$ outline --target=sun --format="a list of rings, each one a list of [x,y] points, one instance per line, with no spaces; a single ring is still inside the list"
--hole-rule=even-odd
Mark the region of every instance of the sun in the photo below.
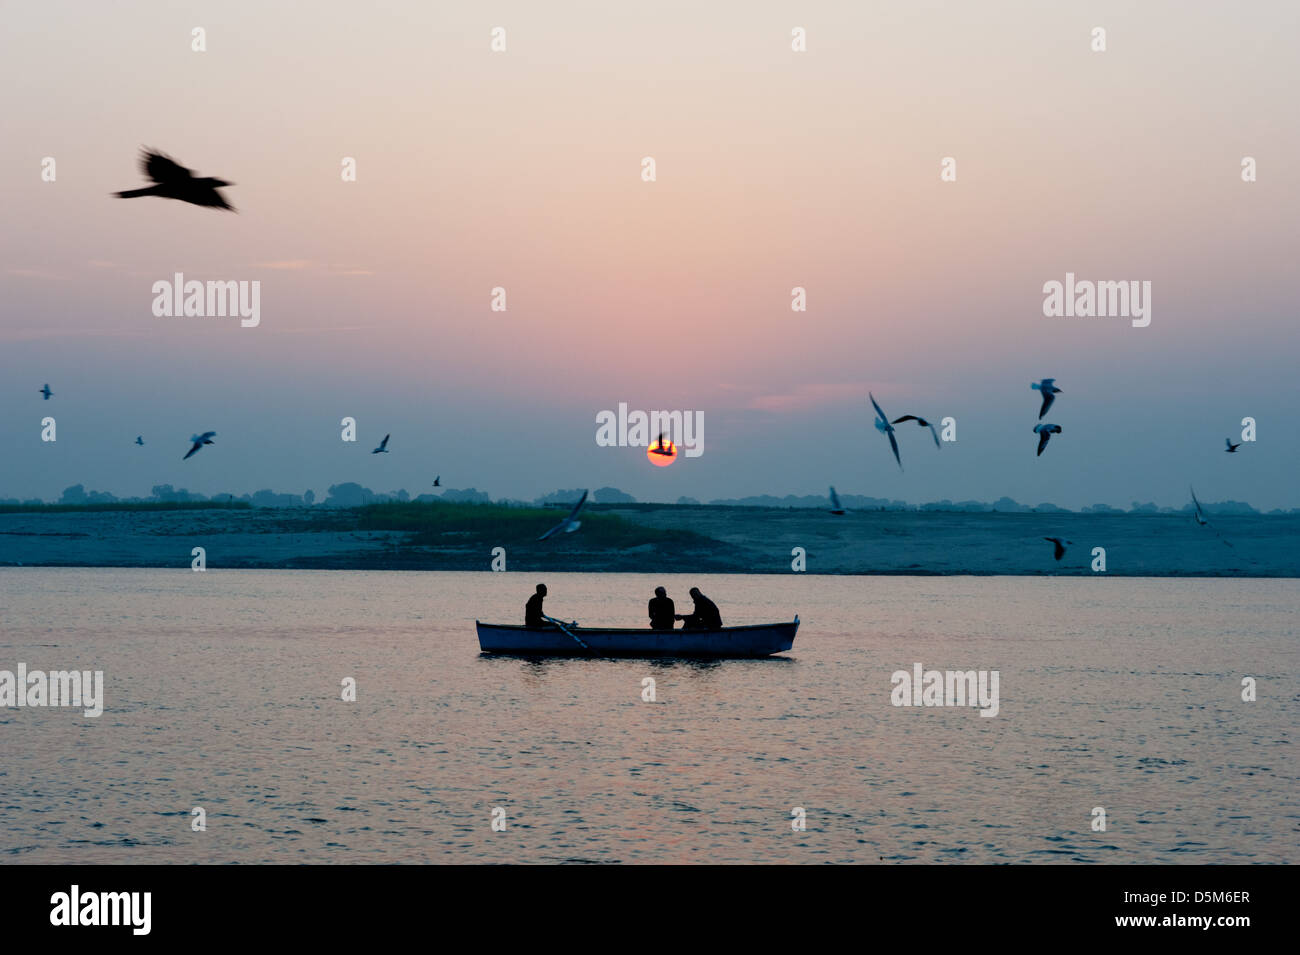
[[[670,440],[662,443],[658,440],[647,447],[647,458],[654,465],[658,467],[665,467],[672,464],[678,458],[678,451],[676,445]]]

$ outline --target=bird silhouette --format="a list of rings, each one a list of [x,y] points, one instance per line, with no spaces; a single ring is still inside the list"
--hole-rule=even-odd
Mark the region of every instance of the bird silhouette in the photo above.
[[[1225,438],[1225,445],[1226,443],[1225,453],[1236,453],[1241,444],[1232,444],[1229,438]]]
[[[383,439],[378,447],[372,450],[372,454],[385,453],[389,453],[386,446],[392,434],[386,434],[385,438]]]
[[[877,430],[888,437],[896,461],[902,471],[901,459],[895,435],[895,431],[887,416],[876,402],[873,395],[869,391],[869,399],[875,410],[876,416],[874,423]]]
[[[142,447],[145,443],[143,440],[142,436],[137,436],[134,443]]]
[[[1231,549],[1235,550],[1232,544],[1224,538],[1220,532],[1216,528],[1211,525],[1203,509],[1195,495],[1194,489],[1189,486],[1189,490],[1191,494],[1195,510],[1193,515],[1196,523],[1201,526],[1210,526],[1210,529],[1223,544]]]
[[[39,392],[43,394],[43,399],[48,401],[53,394],[47,382]]]
[[[1057,561],[1061,560],[1065,554],[1067,546],[1074,542],[1054,537],[1046,537],[1042,539],[1054,543],[1054,556]]]
[[[1189,486],[1189,490],[1194,504],[1194,519],[1198,525],[1204,526],[1209,523],[1208,519],[1204,516],[1204,512],[1195,495],[1194,489]]]
[[[1055,378],[1044,378],[1040,382],[1031,384],[1031,389],[1041,391],[1042,395],[1042,402],[1039,417],[1040,421],[1052,405],[1055,399],[1056,394],[1063,393],[1061,389],[1055,387],[1054,382]]]
[[[1033,430],[1039,435],[1039,439],[1036,456],[1041,456],[1050,439],[1051,434],[1058,434],[1062,432],[1062,428],[1058,425],[1051,423],[1043,423],[1035,426]]]
[[[215,443],[211,440],[217,432],[212,431],[208,431],[201,434],[192,435],[191,440],[193,443],[191,448],[183,458],[185,460],[197,453],[205,445],[211,445]]]
[[[435,487],[440,487],[440,475],[436,476],[432,486]]]
[[[145,149],[140,160],[141,172],[155,184],[145,188],[116,192],[115,196],[121,198],[152,196],[174,199],[192,204],[235,211],[219,191],[217,187],[232,186],[232,182],[208,177],[195,177],[190,170],[161,153],[150,149]]]
[[[582,524],[577,518],[588,497],[588,490],[584,490],[580,499],[572,509],[568,516],[558,524],[548,530],[538,538],[539,541],[545,540],[559,532],[571,533],[577,531]]]
[[[928,427],[930,430],[937,448],[942,449],[937,431],[932,423],[922,417],[908,414],[892,421],[893,425],[907,421],[915,421],[920,427]]]

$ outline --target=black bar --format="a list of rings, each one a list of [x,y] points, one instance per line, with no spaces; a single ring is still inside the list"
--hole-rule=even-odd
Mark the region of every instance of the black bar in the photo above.
[[[9,866],[0,871],[3,922],[11,938],[31,936],[119,939],[127,943],[226,942],[338,943],[362,936],[369,943],[415,936],[451,943],[449,932],[495,945],[510,931],[534,932],[541,941],[555,932],[587,934],[602,923],[669,944],[686,926],[725,930],[731,938],[762,938],[773,928],[806,933],[809,941],[830,930],[866,939],[915,941],[921,951],[995,941],[1132,937],[1143,943],[1207,938],[1223,946],[1282,930],[1290,920],[1282,911],[1292,895],[1287,867],[1091,867],[879,866],[807,868],[797,873],[779,866],[715,867],[621,867],[615,872],[573,866],[564,872],[539,872],[530,866],[448,868],[343,866],[322,867]],[[51,925],[55,893],[69,894],[75,884],[83,901],[89,892],[149,892],[149,934],[136,935],[131,925]],[[1248,924],[1187,924],[1204,919],[1245,918]]]

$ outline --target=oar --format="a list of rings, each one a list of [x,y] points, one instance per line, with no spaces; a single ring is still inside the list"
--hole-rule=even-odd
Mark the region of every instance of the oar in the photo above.
[[[573,633],[559,620],[543,615],[543,619],[555,625],[573,639],[585,650],[592,652],[590,647],[577,636]]]

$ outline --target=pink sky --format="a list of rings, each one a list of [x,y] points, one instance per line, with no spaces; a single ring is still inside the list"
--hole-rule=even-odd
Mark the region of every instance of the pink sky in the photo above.
[[[1294,121],[1296,5],[1262,3],[1231,17],[1216,3],[817,4],[503,4],[80,4],[9,3],[0,48],[0,395],[1,496],[52,495],[76,481],[126,495],[165,481],[203,491],[316,488],[344,480],[418,490],[431,469],[451,484],[526,497],[558,487],[617,485],[645,499],[839,490],[915,500],[1014,497],[1031,503],[1181,503],[1188,479],[1261,506],[1296,506],[1295,281],[1300,140]],[[660,471],[637,453],[595,447],[594,413],[623,401],[640,408],[702,409],[708,422],[706,455]],[[262,325],[153,317],[151,284],[180,270],[189,278],[261,280]],[[1087,278],[1152,281],[1153,324],[1043,317],[1041,285],[1070,271]],[[156,199],[114,200],[107,194],[141,184],[134,157],[142,144],[159,147],[200,173],[229,179],[237,216]],[[916,440],[904,449],[916,465],[900,476],[869,424],[867,389],[893,414],[955,415],[964,427],[941,467]],[[203,463],[124,456],[117,433],[147,431],[168,446],[205,427],[223,432],[223,454]],[[1060,379],[1062,436],[1042,460],[1032,459],[1035,378]],[[1229,469],[1217,451],[1244,414],[1260,419],[1261,439],[1246,466]],[[395,433],[391,459],[360,460],[337,441],[339,417],[359,417],[364,442]],[[39,445],[40,384],[57,391],[58,447]],[[1259,182],[1240,182],[1240,159],[1257,157]],[[939,182],[941,157],[957,158],[958,182]],[[808,288],[808,313],[789,311],[794,285]],[[1108,52],[1088,50],[1093,26],[1108,28]],[[507,53],[489,51],[491,27],[507,28]],[[358,182],[340,182],[341,157],[357,158]],[[488,310],[492,287],[507,288],[508,312]],[[793,26],[808,30],[808,52],[790,52]],[[656,158],[658,182],[640,181],[641,157]],[[207,53],[190,51],[193,26],[207,29]],[[43,156],[56,157],[58,181],[40,181]]]

